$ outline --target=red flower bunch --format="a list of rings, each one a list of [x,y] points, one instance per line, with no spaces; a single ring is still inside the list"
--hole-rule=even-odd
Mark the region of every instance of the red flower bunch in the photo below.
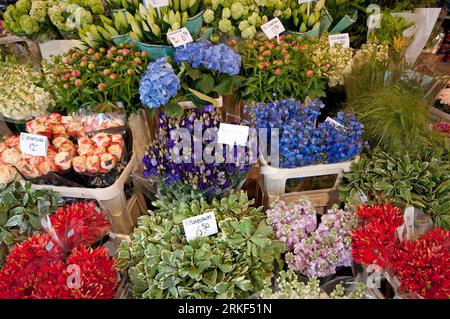
[[[438,132],[450,134],[450,123],[449,123],[442,121],[441,122],[437,122],[437,123],[433,125],[433,130]]]
[[[445,231],[437,227],[426,234],[420,239],[416,241],[407,241],[401,244],[395,254],[392,255],[392,267],[393,273],[399,277],[401,282],[400,288],[402,292],[409,293],[414,292],[419,294],[428,299],[446,299],[450,298],[450,231]]]
[[[105,236],[108,232],[111,226],[110,222],[106,216],[105,212],[97,207],[94,202],[78,202],[60,208],[55,214],[50,216],[51,225],[55,231],[58,238],[63,245],[67,250],[71,250],[80,245],[90,245],[96,242]]]
[[[47,234],[39,234],[31,237],[22,243],[15,246],[7,258],[7,262],[0,272],[0,299],[24,298],[39,299],[78,299],[82,298],[91,299],[104,299],[113,297],[117,287],[117,273],[114,260],[109,258],[108,251],[104,248],[88,249],[82,246],[73,250],[67,259],[58,246],[53,244],[51,237]]]
[[[392,206],[391,204],[376,205],[371,207],[365,206],[358,208],[357,217],[361,219],[367,219],[366,223],[353,231],[352,238],[352,252],[354,261],[365,265],[376,264],[384,269],[388,265],[390,257],[394,254],[397,248],[396,237],[396,229],[403,224],[403,218],[400,209]]]
[[[3,268],[0,272],[0,298],[78,299],[83,298],[99,298],[104,299],[113,297],[117,287],[117,271],[115,267],[115,261],[109,257],[108,251],[102,247],[94,249],[86,248],[106,235],[110,227],[110,223],[104,212],[91,202],[76,203],[65,206],[49,217],[52,227],[48,229],[49,233],[34,235],[20,244],[15,245],[11,251]]]

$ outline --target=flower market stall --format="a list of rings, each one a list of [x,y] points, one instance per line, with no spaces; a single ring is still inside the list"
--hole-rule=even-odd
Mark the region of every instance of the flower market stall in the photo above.
[[[450,117],[449,10],[447,1],[289,0],[17,0],[0,5],[0,299],[450,299]]]

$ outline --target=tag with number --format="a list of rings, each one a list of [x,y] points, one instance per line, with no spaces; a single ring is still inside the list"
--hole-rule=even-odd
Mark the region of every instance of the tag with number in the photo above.
[[[381,14],[373,14],[368,17],[367,24],[368,28],[371,29],[381,28],[381,24],[382,16]]]
[[[194,239],[198,237],[206,237],[218,233],[218,229],[217,224],[215,217],[214,212],[211,212],[203,214],[194,217],[183,220],[183,227],[185,232],[186,238],[189,241]]]
[[[144,3],[147,8],[151,5],[155,8],[166,7],[164,6],[169,6],[169,0],[144,0]]]
[[[329,123],[333,126],[338,129],[345,129],[345,126],[340,123],[337,121],[329,117],[326,117],[328,118],[324,121],[327,123]]]
[[[242,146],[246,146],[249,134],[249,127],[247,126],[236,125],[224,123],[221,123],[219,127],[218,136],[218,144],[226,144],[232,146],[237,145]]]
[[[45,136],[38,135],[25,133],[21,133],[20,138],[20,147],[22,153],[34,156],[43,156],[43,157],[47,156],[47,152],[49,144],[48,138]]]
[[[269,39],[271,39],[279,35],[280,34],[285,31],[285,29],[283,25],[279,19],[275,18],[263,25],[261,27],[262,30]]]
[[[349,34],[347,33],[342,33],[344,34],[329,35],[329,43],[331,48],[332,48],[337,44],[342,44],[344,48],[349,48],[350,46],[350,41]]]
[[[185,45],[191,42],[193,42],[193,39],[190,33],[187,28],[186,29],[185,27],[178,30],[171,32],[167,34],[169,40],[175,48],[176,47],[177,47]]]

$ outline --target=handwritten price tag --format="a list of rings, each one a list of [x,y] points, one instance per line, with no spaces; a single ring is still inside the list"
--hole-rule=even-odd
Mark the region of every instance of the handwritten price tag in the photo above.
[[[236,125],[224,123],[221,123],[219,127],[218,136],[218,144],[225,144],[229,145],[234,146],[235,144],[241,146],[246,146],[249,134],[249,127],[247,126]]]
[[[187,28],[186,29],[185,27],[178,30],[171,32],[167,34],[169,40],[175,48],[176,47],[177,47],[185,45],[191,42],[193,42],[193,39],[190,33]]]
[[[25,133],[21,133],[20,138],[20,147],[22,153],[34,156],[41,156],[46,157],[49,144],[48,138],[45,136],[31,134]]]
[[[279,35],[280,34],[285,31],[285,29],[283,25],[279,19],[275,18],[263,25],[261,27],[262,30],[269,39],[271,39]]]
[[[144,0],[144,3],[147,8],[151,5],[155,8],[166,7],[164,6],[169,6],[169,0]]]
[[[198,237],[205,237],[213,235],[218,233],[218,229],[216,220],[213,211],[208,213],[202,214],[191,218],[185,219],[182,221],[187,241],[193,240]]]
[[[347,33],[342,33],[344,34],[330,35],[329,36],[329,43],[331,48],[332,48],[337,44],[342,44],[344,48],[349,48],[350,46],[350,41],[349,34]]]

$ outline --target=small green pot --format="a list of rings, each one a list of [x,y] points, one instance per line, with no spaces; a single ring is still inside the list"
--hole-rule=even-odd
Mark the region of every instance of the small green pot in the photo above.
[[[201,29],[203,25],[203,16],[204,10],[200,12],[199,12],[196,16],[189,18],[186,24],[186,27],[193,37],[197,38],[200,35]]]
[[[334,26],[330,32],[331,34],[335,34],[343,32],[345,30],[355,23],[358,17],[358,13],[356,9],[353,13],[344,17]]]
[[[161,58],[166,57],[173,57],[175,53],[175,49],[173,46],[148,44],[140,42],[137,42],[136,45],[137,49],[141,51],[146,51],[149,53],[149,57],[150,61],[154,61]]]
[[[133,42],[130,35],[128,34],[124,34],[126,35],[120,35],[112,37],[112,40],[116,46],[118,46],[122,43],[131,43]]]

